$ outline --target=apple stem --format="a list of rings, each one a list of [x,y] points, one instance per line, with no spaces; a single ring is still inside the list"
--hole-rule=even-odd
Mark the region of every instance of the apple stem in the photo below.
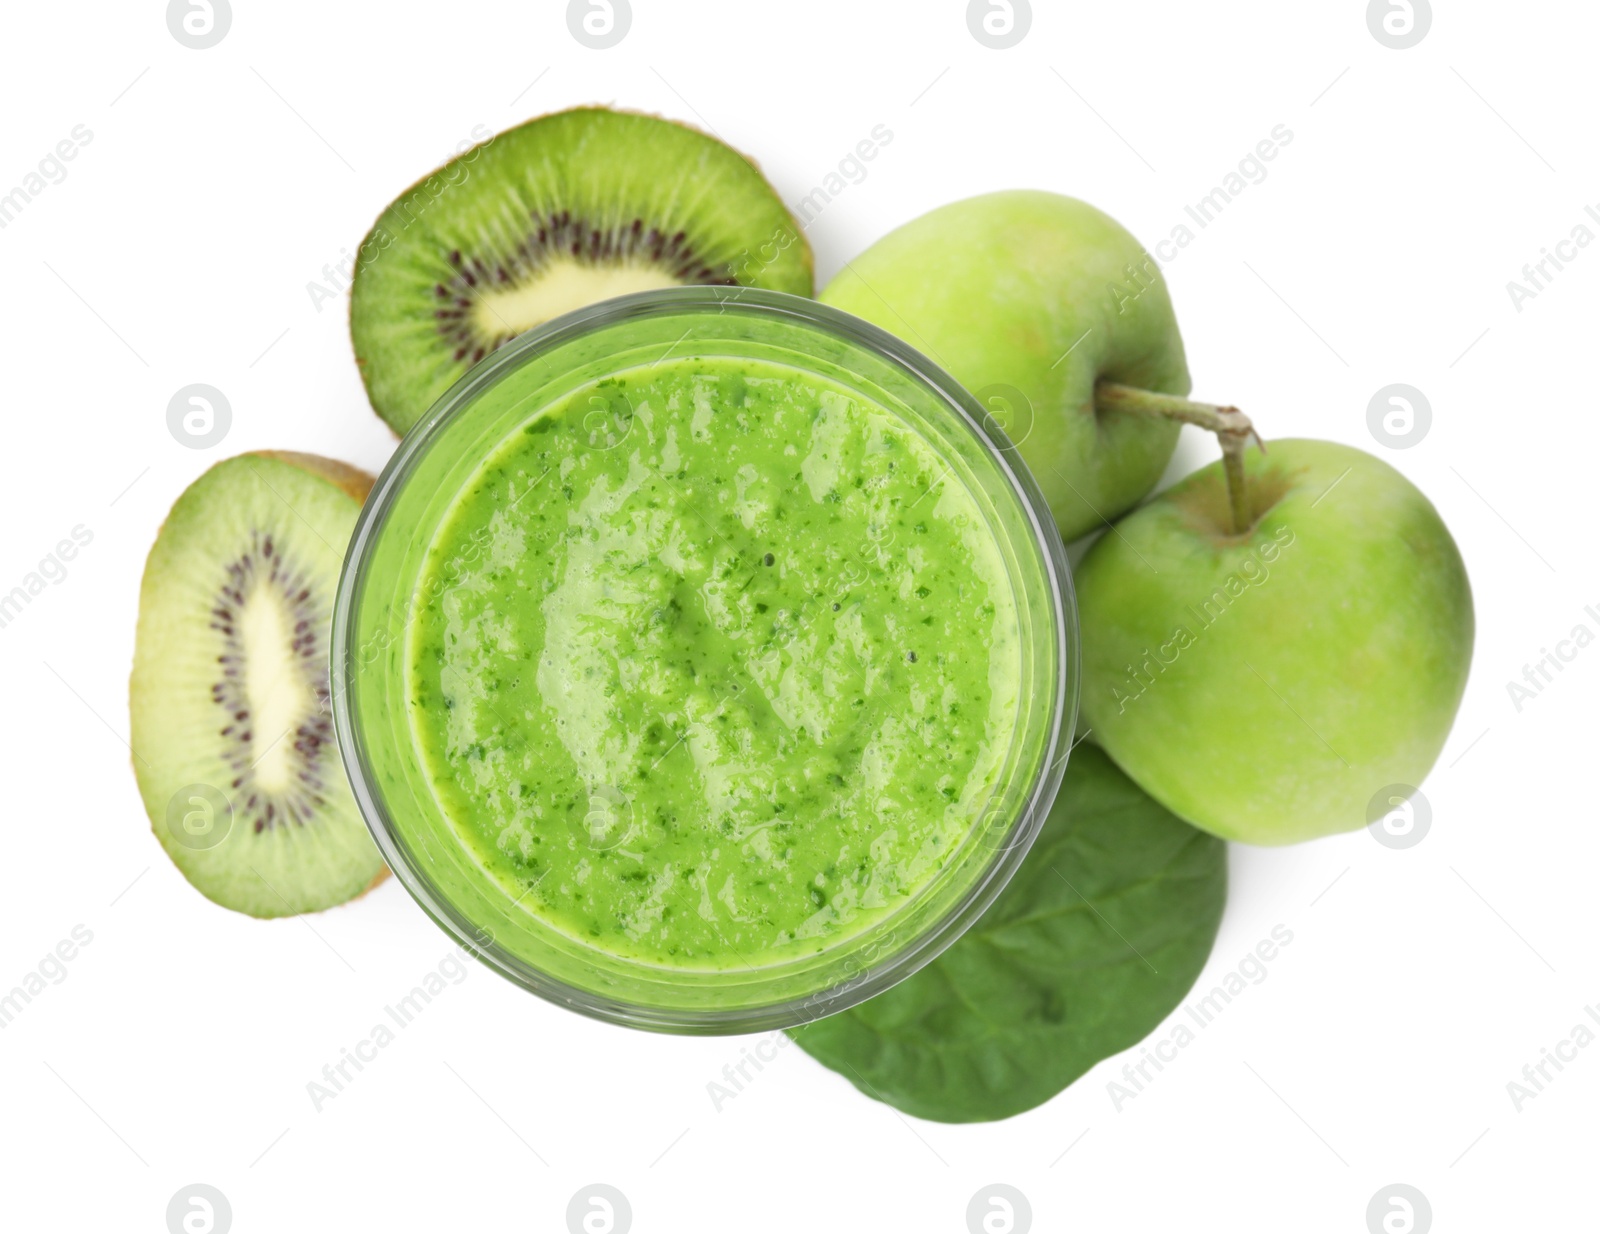
[[[1249,435],[1219,434],[1219,443],[1222,449],[1224,469],[1229,497],[1233,535],[1242,535],[1250,528],[1251,518],[1243,456]]]
[[[1251,520],[1247,483],[1243,458],[1248,441],[1253,438],[1264,452],[1265,447],[1249,418],[1236,407],[1195,402],[1187,399],[1110,382],[1099,382],[1095,388],[1096,412],[1118,412],[1157,416],[1195,425],[1215,433],[1221,446],[1228,493],[1233,534],[1238,535],[1248,530]]]

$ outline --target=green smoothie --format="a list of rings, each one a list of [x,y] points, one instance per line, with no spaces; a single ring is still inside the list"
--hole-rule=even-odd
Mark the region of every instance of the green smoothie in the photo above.
[[[581,388],[504,438],[457,496],[430,543],[404,650],[409,727],[444,820],[510,902],[582,944],[651,965],[702,970],[753,968],[828,947],[893,913],[929,885],[982,820],[1014,738],[1022,676],[1019,620],[1005,563],[979,505],[930,444],[899,416],[818,375],[751,357],[681,357],[633,368]]]

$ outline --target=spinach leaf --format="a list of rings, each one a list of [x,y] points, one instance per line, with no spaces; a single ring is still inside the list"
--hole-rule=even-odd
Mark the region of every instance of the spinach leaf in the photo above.
[[[1073,754],[1059,795],[1038,839],[1011,882],[970,931],[920,972],[863,1004],[792,1031],[792,1036],[807,1052],[872,1096],[912,1115],[947,1123],[1001,1119],[1042,1104],[1103,1059],[1142,1040],[1181,1002],[1204,966],[1220,923],[1226,890],[1226,845],[1181,821],[1142,792],[1097,748],[1084,743]]]

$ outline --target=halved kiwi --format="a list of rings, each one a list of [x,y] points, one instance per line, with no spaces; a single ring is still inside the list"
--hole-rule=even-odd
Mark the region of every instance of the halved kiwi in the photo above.
[[[457,157],[403,194],[383,212],[359,249],[350,303],[353,346],[373,407],[385,421],[402,434],[473,364],[529,328],[587,304],[636,291],[690,284],[746,285],[810,296],[814,290],[811,251],[796,221],[758,170],[740,153],[691,127],[655,117],[586,107],[554,114],[509,129]]]
[[[143,577],[130,695],[132,763],[155,834],[185,877],[208,899],[259,918],[330,908],[361,893],[388,873],[356,808],[335,743],[331,720],[328,651],[332,605],[342,557],[372,478],[352,467],[316,456],[275,452],[242,455],[215,465],[189,487],[174,505],[150,553]]]

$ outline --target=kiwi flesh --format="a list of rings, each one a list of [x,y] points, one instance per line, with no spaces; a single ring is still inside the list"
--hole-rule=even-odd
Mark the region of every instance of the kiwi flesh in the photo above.
[[[329,641],[333,600],[344,551],[372,478],[354,468],[312,455],[266,452],[237,456],[212,467],[181,495],[158,534],[144,570],[130,695],[131,741],[136,779],[156,836],[179,869],[202,894],[226,907],[260,918],[327,909],[364,892],[388,872],[357,810],[335,743],[329,700]]]
[[[382,213],[358,251],[351,295],[351,330],[355,353],[374,410],[402,434],[471,366],[528,329],[591,303],[636,291],[690,284],[744,285],[810,296],[814,291],[812,255],[798,224],[757,168],[740,153],[696,129],[662,118],[601,108],[582,108],[545,116],[512,128],[465,152],[404,193]]]

